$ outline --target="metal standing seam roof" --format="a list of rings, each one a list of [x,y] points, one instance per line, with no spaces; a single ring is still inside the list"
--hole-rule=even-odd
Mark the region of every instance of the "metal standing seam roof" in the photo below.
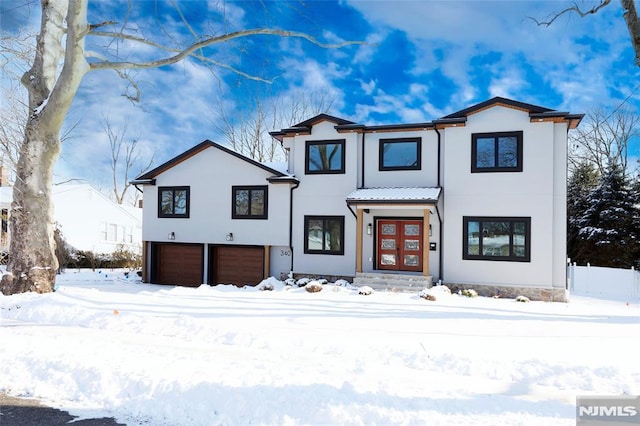
[[[438,187],[378,187],[376,188],[364,188],[356,190],[349,194],[346,198],[347,203],[378,202],[387,203],[391,202],[408,203],[434,203],[438,201],[442,189]]]

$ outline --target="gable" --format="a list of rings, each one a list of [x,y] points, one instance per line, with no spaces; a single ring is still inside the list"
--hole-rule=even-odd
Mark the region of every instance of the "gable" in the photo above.
[[[322,113],[289,128],[282,129],[278,131],[273,131],[268,133],[278,141],[282,142],[284,137],[298,135],[302,134],[307,135],[311,134],[312,127],[324,122],[332,123],[334,127],[337,126],[343,126],[352,125],[356,124],[348,120],[343,119]]]
[[[488,100],[443,117],[443,119],[448,119],[468,117],[468,116],[496,106],[501,106],[531,113],[543,113],[552,111],[551,109],[530,104],[500,97],[495,97]]]
[[[572,129],[577,127],[584,115],[582,114],[571,114],[567,112],[553,110],[548,108],[500,97],[495,97],[488,100],[443,117],[434,121],[434,123],[445,124],[452,122],[464,121],[470,116],[494,107],[502,107],[529,113],[530,121],[534,122],[550,121],[555,123],[564,122],[568,123],[568,128]]]
[[[153,180],[159,175],[206,150],[210,148],[218,149],[224,153],[235,157],[247,163],[271,173],[276,177],[288,177],[288,175],[271,167],[244,156],[230,149],[209,140],[206,140],[179,155],[173,158],[154,169],[139,176],[130,183],[135,184],[153,184]]]

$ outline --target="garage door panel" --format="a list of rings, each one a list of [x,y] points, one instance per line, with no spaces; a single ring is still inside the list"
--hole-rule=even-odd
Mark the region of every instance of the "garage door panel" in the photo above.
[[[225,246],[214,248],[214,284],[233,284],[238,286],[249,285],[254,286],[261,282],[264,277],[264,247],[248,247]]]
[[[203,247],[199,245],[162,244],[158,246],[157,254],[158,258],[158,283],[163,284],[174,284],[186,286],[198,286],[202,284],[203,259]]]

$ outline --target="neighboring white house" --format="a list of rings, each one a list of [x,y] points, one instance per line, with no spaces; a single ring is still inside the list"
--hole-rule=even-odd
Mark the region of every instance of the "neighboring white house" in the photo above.
[[[286,150],[288,162],[281,167],[263,165],[208,140],[133,181],[144,190],[143,243],[144,281],[189,285],[225,283],[255,284],[268,275],[283,277],[287,274],[353,278],[356,282],[381,287],[424,286],[438,280],[458,288],[472,287],[484,294],[503,295],[523,294],[542,300],[566,300],[566,162],[567,132],[578,125],[583,116],[497,97],[427,123],[369,126],[322,114],[290,128],[272,132]]]
[[[138,254],[141,250],[142,232],[142,209],[119,205],[88,184],[63,184],[52,187],[52,199],[54,207],[54,219],[60,228],[67,243],[77,250],[89,251],[106,254],[112,253],[116,248],[123,247]],[[0,192],[0,204],[3,214],[3,234],[5,242],[7,233],[6,216],[10,209],[12,197],[12,187],[1,187]]]

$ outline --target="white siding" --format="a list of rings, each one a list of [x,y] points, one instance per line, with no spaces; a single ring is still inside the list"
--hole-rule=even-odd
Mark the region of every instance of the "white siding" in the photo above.
[[[358,175],[358,157],[359,135],[355,133],[339,133],[334,129],[335,123],[323,122],[314,126],[311,135],[297,135],[291,143],[291,159],[296,175],[301,182],[299,187],[293,191],[294,214],[293,229],[294,272],[315,274],[338,275],[347,275],[351,276],[355,274],[355,218],[346,205],[346,197],[357,187]],[[304,216],[343,216],[345,220],[344,255],[304,254]],[[305,141],[336,140],[345,139],[345,174],[305,174]]]
[[[142,215],[136,216],[110,200],[98,191],[89,185],[61,185],[53,188],[52,194],[55,221],[60,225],[65,239],[70,245],[79,250],[92,251],[96,253],[111,253],[116,249],[123,246],[132,251],[138,252],[141,248],[142,222]]]
[[[256,245],[288,245],[289,197],[289,184],[269,184],[266,179],[273,174],[214,147],[210,147],[183,162],[176,165],[156,177],[156,186],[144,185],[144,241],[168,242],[168,233],[175,232],[175,242],[221,244]],[[232,185],[268,185],[268,219],[232,219]],[[190,186],[190,218],[158,218],[158,188],[165,186]],[[226,241],[227,233],[233,233],[233,242]]]
[[[566,124],[556,125],[550,122],[531,123],[527,112],[498,106],[469,116],[466,126],[446,129],[443,142],[444,156],[445,208],[444,277],[447,282],[471,284],[504,285],[517,285],[549,288],[553,286],[564,288],[560,264],[564,267],[565,236],[564,231],[565,214],[564,205],[564,175],[566,156]],[[531,217],[531,262],[522,262],[472,260],[463,260],[463,216],[518,216]],[[503,173],[471,173],[471,133],[523,131],[523,171]]]
[[[433,130],[429,131],[395,132],[370,133],[365,135],[365,187],[426,187],[437,186],[437,134]],[[421,170],[399,170],[379,171],[380,139],[400,139],[403,138],[421,138]]]

